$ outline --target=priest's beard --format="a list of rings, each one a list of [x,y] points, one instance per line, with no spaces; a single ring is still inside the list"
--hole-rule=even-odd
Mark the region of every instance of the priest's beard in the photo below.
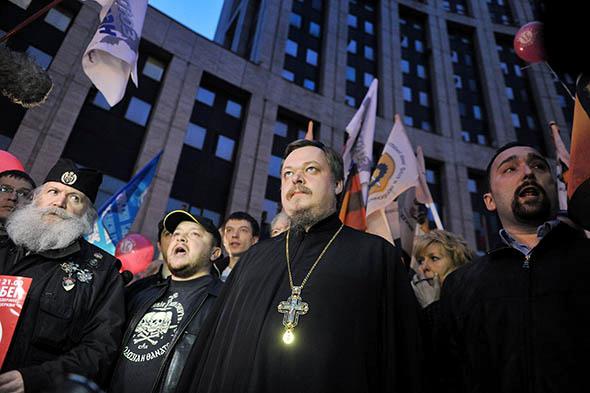
[[[511,204],[511,209],[513,214],[517,221],[525,224],[540,225],[551,218],[551,203],[545,190],[541,187],[537,185],[539,193],[539,198],[534,201],[526,203],[522,203],[519,197],[519,192],[524,186],[519,187],[516,191]]]
[[[64,209],[55,207],[41,208],[36,206],[32,203],[28,203],[14,211],[7,221],[6,228],[8,235],[16,245],[23,246],[27,249],[36,253],[49,250],[61,249],[66,247],[85,234],[90,233],[96,218],[96,211],[92,208],[88,208],[86,212],[82,217],[78,217],[68,212]],[[54,214],[60,218],[50,222],[46,222],[44,215],[49,213]]]
[[[293,212],[290,217],[291,221],[291,228],[297,231],[301,232],[305,231],[312,226],[323,219],[327,217],[335,211],[335,206],[331,206],[327,209],[318,210],[313,208],[309,208]]]
[[[168,268],[173,276],[184,279],[187,279],[196,275],[197,273],[205,271],[206,272],[210,272],[210,261],[207,253],[201,253],[198,258],[198,260],[193,263],[188,263],[178,266],[174,266],[169,260],[167,263]]]

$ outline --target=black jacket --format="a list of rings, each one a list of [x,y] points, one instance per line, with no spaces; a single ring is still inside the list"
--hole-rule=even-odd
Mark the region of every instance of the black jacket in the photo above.
[[[196,340],[205,320],[221,289],[224,284],[215,276],[209,285],[205,298],[191,310],[189,317],[183,319],[170,344],[155,381],[152,392],[165,393],[172,393],[176,391],[177,382],[183,370],[188,356]],[[123,345],[128,342],[135,329],[149,308],[165,294],[169,287],[171,278],[165,280],[136,293],[127,301],[127,312],[130,317],[123,340]]]
[[[506,247],[492,251],[478,260],[452,273],[446,278],[441,297],[442,315],[446,322],[446,331],[441,340],[446,338],[451,358],[442,365],[449,368],[447,372],[455,375],[455,387],[460,387],[467,392],[570,393],[588,391],[587,375],[587,360],[590,353],[590,283],[590,241],[579,232],[562,223],[545,236],[527,257],[515,249]]]
[[[80,239],[64,249],[32,254],[8,241],[0,249],[0,274],[29,277],[33,280],[5,361],[1,372],[17,370],[22,374],[26,393],[36,392],[46,388],[57,378],[67,373],[81,374],[103,385],[107,381],[119,347],[125,319],[123,283],[119,273],[120,262],[107,253],[83,240]],[[69,288],[64,280],[68,275],[62,264],[69,264],[75,268],[71,275],[74,279],[74,286]]]

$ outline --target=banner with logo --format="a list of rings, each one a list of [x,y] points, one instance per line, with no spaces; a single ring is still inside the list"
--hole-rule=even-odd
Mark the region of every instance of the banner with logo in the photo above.
[[[0,369],[7,353],[28,292],[32,281],[32,278],[23,277],[0,275]]]
[[[91,234],[86,237],[86,240],[108,252],[115,256],[115,248],[119,241],[128,234],[134,222],[153,179],[154,178],[159,160],[163,152],[160,152],[149,162],[124,186],[104,203],[98,211],[98,219]]]
[[[136,86],[138,85],[137,66],[138,50],[146,12],[148,0],[115,0],[104,15],[104,8],[100,15],[101,21],[95,34],[83,56],[82,62],[83,70],[97,88],[104,96],[110,106],[116,105],[124,96],[128,80],[130,76]],[[109,5],[107,0],[100,0],[103,6]]]

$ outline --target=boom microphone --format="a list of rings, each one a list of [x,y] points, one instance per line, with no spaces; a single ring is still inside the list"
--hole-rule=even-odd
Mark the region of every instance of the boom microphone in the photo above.
[[[34,107],[43,103],[47,98],[53,86],[53,82],[47,72],[41,68],[38,64],[25,53],[14,51],[3,45],[0,45],[0,93],[7,97],[12,101],[26,108]]]

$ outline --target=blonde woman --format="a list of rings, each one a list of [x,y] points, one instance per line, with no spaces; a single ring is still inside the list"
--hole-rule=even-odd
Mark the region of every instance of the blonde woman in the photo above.
[[[459,267],[471,261],[473,254],[462,237],[447,231],[441,230],[433,230],[417,238],[414,247],[414,256],[418,264],[417,271],[412,280],[412,287],[419,302],[423,308],[438,300],[440,296],[440,289],[447,275]]]

